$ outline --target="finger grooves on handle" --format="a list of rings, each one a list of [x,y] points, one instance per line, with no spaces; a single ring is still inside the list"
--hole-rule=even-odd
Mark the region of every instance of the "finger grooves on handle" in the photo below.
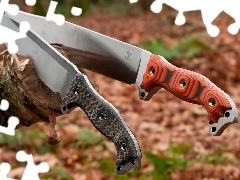
[[[222,91],[216,86],[208,79],[200,74],[191,71],[176,67],[165,60],[156,55],[152,55],[149,62],[147,66],[146,72],[144,73],[143,80],[141,87],[143,89],[147,92],[149,92],[156,87],[160,87],[165,89],[170,92],[177,97],[185,101],[192,103],[201,105],[205,107],[208,112],[209,118],[210,123],[217,122],[220,117],[224,116],[225,111],[231,109],[230,103]]]

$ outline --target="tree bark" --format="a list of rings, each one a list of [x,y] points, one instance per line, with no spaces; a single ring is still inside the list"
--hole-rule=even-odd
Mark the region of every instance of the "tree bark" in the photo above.
[[[36,75],[34,69],[31,59],[27,59],[26,57],[17,56],[13,57],[6,51],[0,55],[0,100],[5,99],[9,102],[10,106],[7,111],[0,111],[0,126],[8,126],[8,117],[15,116],[19,118],[20,123],[18,127],[23,126],[30,126],[35,123],[40,122],[49,122],[49,117],[62,115],[61,110],[61,106],[62,100],[60,94],[52,92]],[[67,57],[67,54],[63,51],[59,45],[53,45],[57,50]],[[89,79],[96,90],[98,90],[98,87],[92,79],[88,76]],[[76,65],[81,72],[87,75],[84,71],[79,65]],[[19,59],[19,63],[17,66],[17,59]],[[20,71],[18,70],[18,66],[20,67]]]
[[[25,126],[29,126],[37,122],[49,122],[48,116],[52,114],[56,116],[62,115],[60,110],[61,106],[61,98],[59,93],[55,93],[50,90],[42,81],[38,79],[35,73],[33,65],[31,60],[28,61],[23,70],[18,73],[11,61],[12,58],[11,55],[4,55],[2,62],[2,66],[3,70],[1,75],[0,73],[0,94],[1,99],[5,99],[9,101],[10,106],[7,111],[0,111],[0,125],[7,126],[8,122],[8,118],[11,116],[15,116],[19,118],[20,124]],[[20,64],[26,63],[27,59],[21,59]]]

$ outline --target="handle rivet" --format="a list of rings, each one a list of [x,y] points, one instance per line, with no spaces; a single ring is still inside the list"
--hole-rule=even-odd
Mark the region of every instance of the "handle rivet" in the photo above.
[[[100,120],[103,120],[104,118],[104,116],[101,112],[98,116],[99,121]]]
[[[210,98],[209,101],[209,106],[213,107],[214,105],[215,107],[216,102],[214,98]]]
[[[74,92],[75,95],[81,94],[80,93],[79,89],[75,89]]]
[[[181,80],[180,80],[179,84],[181,88],[185,88],[187,84],[185,80],[183,79]]]
[[[125,151],[127,147],[128,146],[124,143],[122,143],[121,146],[121,150]]]
[[[154,67],[150,67],[149,69],[149,73],[152,77],[155,73],[156,72]]]
[[[136,163],[134,158],[132,158],[131,161],[132,164],[135,164]]]

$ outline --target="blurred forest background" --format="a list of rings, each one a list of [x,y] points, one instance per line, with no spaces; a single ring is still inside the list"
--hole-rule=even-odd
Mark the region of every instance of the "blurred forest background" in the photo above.
[[[145,102],[140,100],[137,87],[133,85],[128,85],[92,72],[88,71],[99,86],[99,93],[116,107],[121,113],[140,144],[143,155],[142,160],[142,166],[140,170],[133,170],[122,176],[114,175],[116,152],[114,145],[100,134],[92,125],[81,109],[77,108],[69,114],[57,117],[57,128],[62,140],[59,144],[53,146],[47,145],[47,135],[49,131],[49,123],[39,123],[29,127],[23,127],[17,130],[15,136],[0,135],[0,162],[9,162],[12,167],[9,177],[20,179],[26,163],[17,162],[15,156],[17,151],[22,150],[33,154],[36,164],[45,161],[50,165],[50,171],[40,175],[41,179],[54,180],[107,180],[111,179],[122,180],[132,179],[173,180],[236,180],[240,179],[239,161],[240,157],[240,137],[239,124],[234,124],[227,128],[221,136],[217,137],[210,136],[208,128],[208,118],[206,110],[200,106],[181,101],[168,92],[162,89],[157,92],[150,101]],[[178,12],[165,4],[160,14],[155,14],[150,11],[151,0],[141,0],[131,5],[128,0],[58,0],[57,13],[61,13],[71,22],[148,50],[153,53],[162,55],[174,65],[200,73],[204,75],[230,95],[239,109],[240,105],[240,34],[233,36],[227,32],[227,27],[235,21],[223,12],[212,22],[219,27],[221,32],[216,38],[211,38],[207,33],[201,17],[200,11],[189,12],[185,13],[187,21],[184,26],[177,26],[173,23]],[[46,0],[38,0],[34,7],[29,7],[21,0],[9,1],[18,4],[22,10],[41,15],[45,15],[50,1]],[[82,15],[78,17],[73,17],[70,12],[72,6],[80,7],[84,10]]]

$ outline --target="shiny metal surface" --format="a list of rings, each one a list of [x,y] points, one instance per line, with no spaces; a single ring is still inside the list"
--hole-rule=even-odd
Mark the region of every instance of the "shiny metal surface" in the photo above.
[[[22,39],[17,40],[16,43],[18,46],[18,54],[21,55],[30,57],[32,59],[37,76],[49,87],[52,91],[60,93],[63,98],[67,89],[70,85],[71,81],[79,71],[72,63],[57,51],[47,42],[36,34],[30,30],[27,33],[27,37]],[[19,31],[19,22],[9,18],[7,15],[4,15],[1,24],[8,28],[9,28],[15,31]]]
[[[45,17],[38,16],[23,12],[20,12],[15,18],[20,22],[24,21],[28,21],[31,25],[31,29],[34,31],[45,40],[50,43],[56,43],[61,44],[68,47],[74,48],[76,50],[76,55],[79,56],[79,60],[83,65],[82,67],[102,74],[113,78],[129,84],[135,83],[136,81],[138,70],[140,64],[141,58],[144,54],[149,54],[149,52],[136,47],[101,34],[85,28],[76,25],[68,22],[65,22],[62,26],[58,26],[55,22],[50,21],[46,21]]]

